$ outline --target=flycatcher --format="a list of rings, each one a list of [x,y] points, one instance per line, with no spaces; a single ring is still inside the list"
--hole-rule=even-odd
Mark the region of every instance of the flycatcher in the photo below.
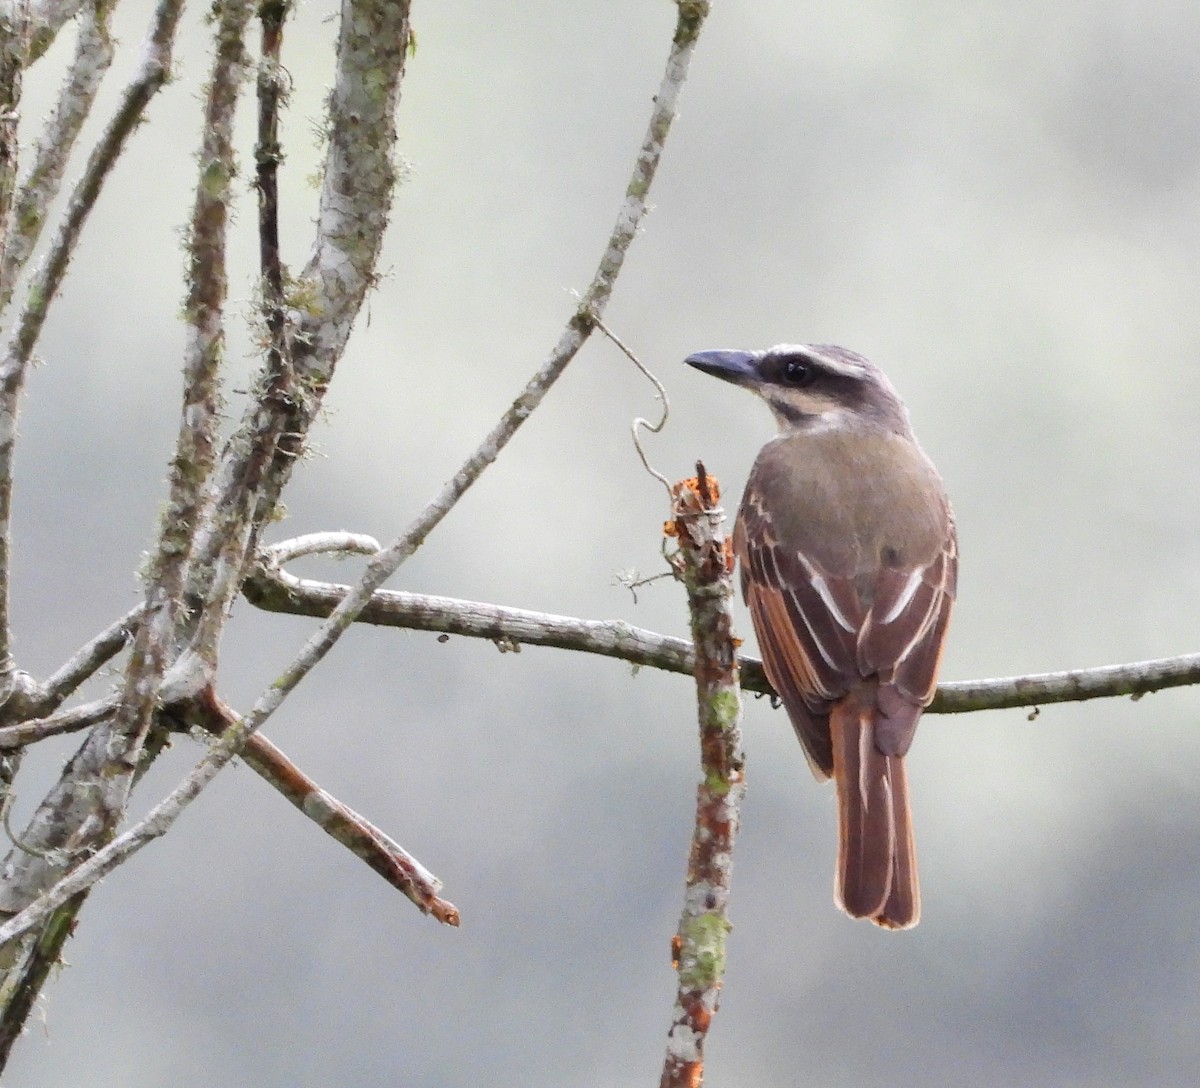
[[[956,589],[957,543],[952,511],[938,473],[913,436],[905,406],[883,372],[857,353],[831,345],[781,345],[762,352],[708,350],[687,357],[687,364],[757,393],[771,408],[781,432],[760,451],[747,482],[733,538],[742,584],[768,677],[785,706],[816,778],[836,781],[839,833],[834,901],[850,915],[892,929],[910,928],[919,920],[920,898],[904,759],[922,711],[934,697],[938,668]]]

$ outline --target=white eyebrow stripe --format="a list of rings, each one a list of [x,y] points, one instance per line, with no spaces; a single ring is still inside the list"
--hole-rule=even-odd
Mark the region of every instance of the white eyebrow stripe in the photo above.
[[[853,378],[861,378],[863,374],[863,367],[851,361],[830,357],[812,345],[786,344],[777,344],[761,354],[761,358],[800,354],[807,356],[818,362],[820,366],[834,373]]]
[[[899,596],[887,615],[881,618],[880,623],[884,625],[894,622],[901,614],[911,601],[922,580],[924,572],[921,568],[912,572]]]

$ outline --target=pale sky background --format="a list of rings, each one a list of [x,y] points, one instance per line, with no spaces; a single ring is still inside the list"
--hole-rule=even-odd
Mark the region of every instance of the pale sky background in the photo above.
[[[889,371],[955,500],[963,554],[960,597],[943,676],[965,678],[1101,664],[1195,650],[1200,596],[1200,10],[1185,2],[798,4],[789,0],[718,0],[697,54],[646,221],[607,318],[668,385],[673,417],[646,446],[662,472],[680,478],[700,455],[734,500],[772,422],[760,403],[679,364],[691,350],[832,340],[865,353]],[[690,680],[536,647],[502,656],[487,642],[365,629],[354,631],[272,720],[268,734],[329,789],[384,828],[441,877],[464,922],[457,932],[434,924],[242,767],[226,773],[173,830],[94,892],[35,1027],[16,1049],[6,1083],[32,1088],[232,1085],[629,1088],[657,1083],[675,985],[667,945],[678,920],[698,761]],[[1200,951],[1193,914],[1200,887],[1200,694],[1194,688],[1131,700],[925,719],[909,761],[924,898],[920,928],[894,936],[833,910],[834,796],[813,783],[784,715],[757,699],[746,706],[749,793],[735,868],[727,986],[708,1044],[709,1084],[786,1088],[887,1085],[1190,1086],[1200,1065]],[[415,4],[419,48],[403,87],[400,145],[412,175],[398,193],[379,287],[358,325],[275,537],[338,527],[392,537],[451,473],[542,361],[601,255],[659,82],[675,11],[666,0],[496,3]],[[190,201],[209,31],[191,9],[173,83],[157,98],[91,222],[29,381],[17,457],[15,621],[19,664],[41,676],[136,600],[135,572],[163,499],[181,377],[181,231]],[[628,421],[655,411],[648,383],[597,337],[492,469],[394,580],[394,586],[686,632],[683,591],[664,580],[631,599],[616,571],[657,572],[664,496],[633,455]],[[288,25],[285,60],[294,80],[284,201],[285,259],[299,267],[311,242],[318,127],[336,27],[333,0],[309,0]],[[262,614],[241,602],[224,649],[223,696],[244,709],[311,630],[312,620]],[[254,195],[242,178],[233,294],[242,315],[253,297]],[[17,807],[18,827],[76,742],[31,759]],[[182,738],[141,787],[141,809],[163,794],[200,753]],[[150,2],[125,0],[115,82],[131,72]],[[29,76],[26,136],[58,75],[62,48]],[[231,330],[231,390],[253,364],[249,335]]]

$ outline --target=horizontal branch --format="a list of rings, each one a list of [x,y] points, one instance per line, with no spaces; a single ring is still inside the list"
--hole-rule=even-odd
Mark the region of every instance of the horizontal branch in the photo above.
[[[62,710],[43,718],[36,718],[0,727],[0,751],[22,748],[48,737],[86,729],[109,717],[115,712],[119,700],[111,695],[67,710]]]
[[[620,620],[592,620],[445,597],[379,589],[359,617],[360,622],[488,639],[509,650],[524,644],[562,648],[622,659],[632,664],[691,675],[695,664],[691,641],[639,628]],[[1106,697],[1139,696],[1166,688],[1200,684],[1200,653],[1094,668],[1003,678],[942,682],[929,712],[960,713],[989,709],[1025,707]],[[345,585],[296,578],[271,563],[270,553],[265,553],[265,561],[256,566],[242,589],[248,599],[263,610],[318,617],[328,616],[349,591]],[[744,690],[774,696],[759,659],[744,654],[739,659]]]

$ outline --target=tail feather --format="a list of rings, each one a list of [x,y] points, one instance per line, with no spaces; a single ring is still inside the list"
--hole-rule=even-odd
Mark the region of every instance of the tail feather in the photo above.
[[[839,823],[838,859],[835,880],[835,900],[851,917],[866,918],[883,927],[893,929],[910,928],[919,920],[919,890],[908,793],[903,757],[883,755],[874,744],[874,700],[859,700],[852,696],[833,705],[830,721]]]

